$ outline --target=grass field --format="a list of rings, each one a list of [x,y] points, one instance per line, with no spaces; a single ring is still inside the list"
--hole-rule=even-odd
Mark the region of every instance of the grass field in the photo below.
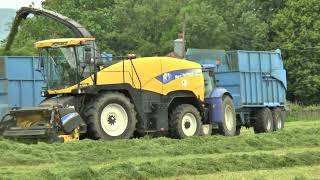
[[[62,144],[47,144],[43,143],[28,145],[0,139],[0,179],[88,179],[92,178],[99,179],[298,179],[320,179],[320,120],[318,121],[307,121],[287,122],[284,130],[268,134],[254,135],[251,129],[241,131],[241,135],[237,137],[212,136],[208,137],[197,137],[180,140],[164,138],[146,138],[129,140],[109,141],[95,141],[87,140]]]

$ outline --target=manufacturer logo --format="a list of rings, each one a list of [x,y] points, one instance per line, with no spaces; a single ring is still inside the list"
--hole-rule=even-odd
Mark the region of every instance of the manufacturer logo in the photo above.
[[[156,79],[165,84],[166,84],[174,80],[190,76],[199,75],[203,74],[202,73],[201,69],[188,69],[186,70],[178,70],[164,73],[156,77]],[[187,86],[187,82],[183,82],[183,86]]]
[[[165,84],[171,81],[172,79],[172,75],[169,73],[164,73],[162,79],[163,77],[163,81]]]

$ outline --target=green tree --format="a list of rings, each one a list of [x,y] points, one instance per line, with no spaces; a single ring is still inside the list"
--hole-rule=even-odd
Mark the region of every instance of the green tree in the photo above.
[[[288,72],[289,87],[288,85],[289,92],[288,94],[290,99],[306,103],[320,103],[318,96],[320,92],[320,70],[319,59],[320,51],[319,53],[320,43],[320,25],[319,12],[320,5],[317,0],[303,0],[291,1],[287,0],[284,7],[275,14],[272,20],[272,29],[273,35],[271,43],[273,47],[281,47],[284,51],[285,66]]]
[[[181,11],[178,18],[178,22],[180,23],[180,27],[182,27],[182,24],[185,23],[186,29],[186,37],[187,47],[198,48],[204,48],[208,49],[211,48],[215,48],[222,49],[229,48],[230,40],[225,32],[227,32],[227,26],[222,16],[218,14],[216,10],[212,8],[211,4],[205,1],[200,2],[195,0],[189,2]]]

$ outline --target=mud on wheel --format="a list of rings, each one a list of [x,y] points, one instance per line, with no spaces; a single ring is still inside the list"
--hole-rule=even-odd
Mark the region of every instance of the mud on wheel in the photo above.
[[[106,139],[110,140],[115,139],[124,139],[132,137],[135,130],[136,125],[137,121],[136,116],[136,112],[133,105],[130,101],[124,94],[117,92],[107,92],[100,95],[88,104],[84,111],[85,119],[88,125],[88,136],[94,139]]]
[[[182,104],[173,109],[171,113],[170,114],[169,123],[170,127],[170,136],[174,138],[184,138],[194,136],[199,136],[201,133],[201,129],[202,125],[200,113],[195,106],[188,104]]]

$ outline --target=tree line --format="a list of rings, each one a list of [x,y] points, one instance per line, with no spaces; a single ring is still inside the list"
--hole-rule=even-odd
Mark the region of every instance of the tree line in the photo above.
[[[183,23],[186,28],[186,46],[192,48],[218,49],[233,50],[239,49],[246,50],[273,50],[278,48],[282,50],[285,67],[287,71],[288,85],[287,98],[292,101],[308,104],[320,103],[320,66],[319,62],[320,52],[320,22],[319,13],[320,5],[317,0],[240,0],[236,1],[230,0],[97,0],[93,1],[81,0],[47,0],[42,3],[45,9],[56,11],[77,21],[86,27],[96,39],[101,50],[117,55],[121,55],[129,53],[135,53],[145,56],[165,55],[173,49],[173,41],[182,30]],[[66,37],[72,36],[71,32],[61,25],[42,17],[34,17],[24,21],[15,40],[11,54],[19,55],[34,54],[38,52],[32,47],[35,41],[51,38]]]

